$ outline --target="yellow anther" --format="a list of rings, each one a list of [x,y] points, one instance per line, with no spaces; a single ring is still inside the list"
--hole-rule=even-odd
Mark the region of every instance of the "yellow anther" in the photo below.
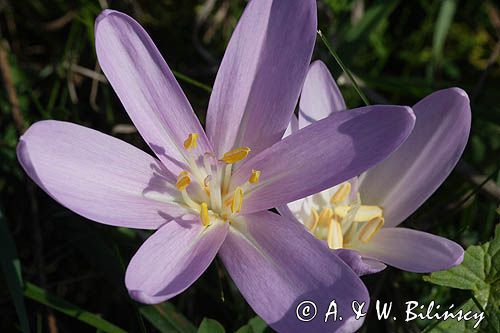
[[[383,225],[384,223],[384,218],[380,217],[376,217],[376,218],[369,220],[361,229],[357,238],[361,241],[365,243],[371,240],[374,235],[378,232]]]
[[[383,215],[382,207],[381,209],[379,206],[374,206],[362,205],[358,209],[354,218],[354,222],[362,222],[369,221],[375,218],[381,218]],[[345,206],[338,206],[334,208],[335,214],[337,216],[341,219],[345,218],[351,208],[350,206],[343,205]]]
[[[247,156],[251,150],[250,148],[246,147],[241,147],[230,151],[224,154],[220,161],[222,161],[228,164],[233,164],[242,160],[247,157]]]
[[[191,180],[188,172],[186,171],[182,171],[178,176],[176,186],[180,191],[182,191],[187,187],[190,185]]]
[[[331,208],[323,208],[320,214],[319,215],[318,222],[319,226],[327,227],[329,224],[333,216],[333,212]]]
[[[193,148],[197,148],[197,140],[199,136],[199,134],[195,133],[191,133],[187,136],[189,137],[184,141],[184,148],[187,150],[189,150]]]
[[[339,221],[335,219],[332,219],[329,225],[328,230],[327,239],[327,243],[330,249],[339,249],[343,247],[343,234],[341,225]]]
[[[244,191],[243,190],[241,187],[237,187],[234,193],[233,199],[231,205],[231,211],[233,214],[238,213],[241,211],[243,200]]]
[[[256,170],[252,170],[252,173],[249,179],[249,183],[254,184],[254,183],[258,183],[260,178],[261,172],[262,171]]]
[[[319,219],[319,215],[317,209],[313,208],[311,209],[311,213],[307,226],[306,226],[313,234],[316,229],[318,225]]]
[[[347,214],[351,208],[351,206],[348,206],[344,205],[342,206],[338,206],[334,208],[335,215],[339,217],[341,219],[345,218]]]
[[[345,201],[350,193],[351,189],[351,184],[350,182],[346,182],[341,185],[340,185],[339,189],[335,192],[331,198],[330,202],[335,205]]]
[[[200,206],[200,218],[203,226],[207,227],[210,223],[210,218],[208,212],[208,207],[207,203],[203,202]]]
[[[378,206],[374,206],[362,205],[358,210],[355,216],[355,222],[362,221],[369,221],[376,218],[382,218],[383,214],[383,212],[382,208]]]

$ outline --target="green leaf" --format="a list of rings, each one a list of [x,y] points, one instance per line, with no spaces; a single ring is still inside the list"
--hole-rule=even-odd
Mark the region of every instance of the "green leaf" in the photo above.
[[[138,309],[143,317],[162,333],[192,333],[196,332],[196,327],[177,311],[171,303],[166,302],[156,305],[142,306]]]
[[[455,13],[457,4],[457,0],[442,0],[440,11],[437,19],[433,37],[433,48],[432,53],[435,61],[440,61],[442,56],[445,41]]]
[[[265,333],[268,328],[267,324],[259,317],[257,316],[249,320],[248,324],[243,326],[236,331],[236,333]]]
[[[491,241],[479,246],[470,246],[465,253],[462,264],[449,270],[437,272],[433,273],[429,276],[424,277],[424,280],[438,285],[465,290],[470,290],[479,304],[473,303],[477,312],[481,308],[485,309],[485,314],[487,323],[481,323],[480,329],[485,332],[500,332],[500,320],[498,316],[500,305],[500,225],[497,225],[494,239]],[[439,332],[443,328],[444,324],[442,323],[429,332]],[[463,305],[469,307],[471,301],[469,301]],[[466,328],[472,321],[468,324],[464,324]]]
[[[91,313],[56,296],[51,294],[39,287],[29,282],[25,284],[24,295],[29,298],[39,303],[46,305],[55,310],[58,311],[107,333],[126,333],[126,331],[115,325],[103,319],[96,314]]]
[[[13,299],[13,301],[21,326],[21,330],[26,333],[30,333],[30,328],[24,302],[23,291],[23,285],[20,262],[18,258],[15,243],[10,233],[2,211],[0,209],[0,263],[10,292]]]
[[[220,323],[215,320],[207,318],[204,318],[198,329],[197,333],[225,333],[225,329],[224,328]]]

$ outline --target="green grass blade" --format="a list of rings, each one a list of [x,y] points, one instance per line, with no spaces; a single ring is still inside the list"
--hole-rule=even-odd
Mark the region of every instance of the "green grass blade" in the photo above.
[[[213,90],[212,89],[211,87],[200,82],[188,76],[177,71],[174,70],[172,71],[175,77],[180,80],[192,85],[205,91],[209,93]]]
[[[346,32],[344,37],[346,42],[358,42],[362,39],[365,38],[381,24],[386,21],[388,16],[392,13],[400,1],[401,0],[384,0],[382,1],[378,1],[369,6],[365,13],[361,19],[357,24],[351,26]]]
[[[126,331],[115,325],[103,319],[97,315],[80,308],[62,299],[51,294],[39,287],[29,282],[25,284],[24,295],[29,298],[37,302],[45,305],[53,309],[100,330],[107,333],[126,333]]]
[[[327,48],[329,52],[336,61],[341,68],[343,72],[347,75],[353,86],[356,91],[366,106],[370,105],[369,101],[365,95],[359,87],[355,79],[350,71],[344,64],[340,58],[337,54],[332,48],[329,44],[326,38],[321,31],[317,31],[320,38],[324,44]]]
[[[23,285],[20,262],[17,255],[17,252],[14,241],[8,229],[6,221],[2,211],[0,209],[0,260],[2,269],[10,292],[12,297],[13,301],[20,323],[22,332],[27,333],[31,332],[24,302],[23,291]]]
[[[433,36],[433,47],[432,51],[433,57],[436,62],[440,62],[443,52],[444,44],[456,10],[457,2],[456,0],[444,0],[441,5],[440,11],[437,19]]]
[[[140,313],[158,330],[163,333],[196,333],[196,327],[177,311],[173,305],[167,302],[161,304],[155,305],[141,306],[139,309]]]

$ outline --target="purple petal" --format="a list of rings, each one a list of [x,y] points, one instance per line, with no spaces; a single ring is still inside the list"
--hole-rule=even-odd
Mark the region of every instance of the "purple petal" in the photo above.
[[[427,273],[441,270],[445,270],[458,265],[462,262],[464,251],[462,247],[456,243],[448,239],[423,232],[404,228],[382,228],[368,243],[358,246],[357,249],[363,255],[380,261],[403,270],[420,273]]]
[[[359,276],[377,273],[385,269],[386,265],[379,261],[369,258],[365,258],[360,255],[357,251],[346,249],[338,249],[333,252],[340,258]]]
[[[302,225],[294,221],[289,221],[272,212],[262,212],[244,216],[245,221],[238,225],[233,225],[221,249],[220,253],[227,270],[247,301],[257,314],[265,320],[277,332],[329,332],[346,331],[353,332],[362,325],[362,320],[354,320],[351,308],[352,301],[366,302],[365,312],[368,306],[369,296],[365,286],[348,266],[319,241],[307,232]],[[317,307],[317,317],[309,322],[298,321],[295,308],[303,301],[313,301]],[[332,317],[327,323],[323,322],[330,303],[334,298],[338,306],[339,315],[344,318],[333,323]]]
[[[261,171],[260,183],[247,191],[241,212],[250,213],[275,207],[324,190],[358,175],[384,159],[398,147],[411,132],[414,122],[414,116],[411,108],[398,106],[372,106],[341,112],[336,112],[327,118],[313,124],[284,139],[256,156],[245,161],[233,175],[231,186],[245,182],[253,169]]]
[[[386,160],[367,172],[366,176],[360,186],[361,198],[368,204],[374,204],[382,206],[386,223],[384,227],[396,226],[409,216],[437,189],[450,173],[458,161],[467,143],[471,124],[471,114],[469,100],[465,92],[457,87],[432,93],[413,107],[416,117],[415,129],[402,146]]]
[[[190,133],[199,133],[199,151],[204,152],[212,150],[205,134],[188,101],[164,60],[151,39],[143,28],[134,20],[125,14],[110,10],[105,10],[97,19],[95,24],[96,50],[99,62],[103,70],[133,122],[147,143],[169,170],[177,174],[184,168],[185,159],[179,148]]]
[[[156,304],[172,298],[186,289],[203,273],[213,260],[228,233],[228,223],[216,222],[207,228],[203,227],[200,220],[189,221],[177,219],[166,224],[148,238],[131,260],[126,272],[125,283],[131,297],[140,302],[150,304]]]
[[[105,224],[143,229],[155,229],[174,217],[185,214],[186,210],[171,201],[176,193],[169,184],[173,179],[159,161],[142,151],[122,141],[94,130],[70,123],[55,121],[43,121],[33,124],[21,138],[17,150],[18,158],[25,171],[41,188],[62,205],[87,218]]]
[[[317,20],[316,15],[316,0],[269,0],[267,1],[250,1],[234,32],[219,70],[210,101],[207,117],[207,132],[215,147],[216,152],[220,155],[236,147],[246,146],[252,148],[252,154],[256,154],[281,139],[293,112],[309,65],[316,37]]]
[[[298,131],[299,129],[298,118],[293,114],[291,117],[290,121],[286,130],[283,136],[284,137],[286,137]]]
[[[325,64],[319,60],[312,63],[306,78],[301,95],[299,109],[299,127],[302,128],[314,122],[322,119],[337,111],[342,111],[347,109],[344,99],[338,87]]]
[[[279,214],[286,219],[293,220],[298,220],[293,213],[289,207],[289,205],[282,205],[274,208],[279,212]],[[294,202],[298,204],[296,205],[301,205],[303,199],[300,199]]]

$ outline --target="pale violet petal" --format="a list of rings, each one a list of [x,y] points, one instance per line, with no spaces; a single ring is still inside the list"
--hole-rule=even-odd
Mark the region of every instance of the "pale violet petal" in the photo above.
[[[41,121],[31,126],[21,138],[17,150],[19,161],[29,176],[48,194],[62,205],[87,218],[105,224],[143,229],[155,229],[171,219],[186,214],[187,210],[174,202],[178,194],[173,184],[175,178],[157,159],[127,143],[94,130],[71,123],[56,121]]]

